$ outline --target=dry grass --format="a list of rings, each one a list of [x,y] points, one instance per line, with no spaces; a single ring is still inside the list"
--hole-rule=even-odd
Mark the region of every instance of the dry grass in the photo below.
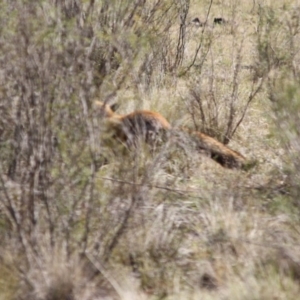
[[[38,5],[4,2],[0,6],[0,115],[0,299],[34,299],[39,300],[76,299],[296,299],[299,294],[300,267],[299,176],[299,77],[299,7],[296,1],[161,1],[109,1],[80,3],[71,1],[40,1]],[[95,98],[120,104],[119,113],[124,114],[139,108],[159,111],[175,128],[186,127],[209,134],[256,163],[249,171],[226,170],[183,140],[179,145],[172,138],[153,152],[148,146],[127,150],[105,131],[103,121],[91,107]],[[199,28],[191,22],[196,17],[207,24]],[[228,22],[218,25],[213,23],[215,17],[223,17]]]

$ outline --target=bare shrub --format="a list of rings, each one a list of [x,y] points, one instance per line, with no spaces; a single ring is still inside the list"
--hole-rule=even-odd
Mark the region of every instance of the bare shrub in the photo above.
[[[230,76],[220,69],[221,66],[218,57],[214,53],[213,45],[209,46],[208,54],[210,57],[210,62],[203,62],[199,72],[193,72],[194,78],[190,80],[188,95],[184,97],[187,108],[192,118],[193,125],[197,130],[216,138],[227,145],[243,121],[251,104],[262,87],[265,78],[261,78],[258,82],[254,81],[247,83],[242,81],[242,53],[244,40],[240,40],[238,45],[236,41],[232,41],[232,48],[234,52],[230,66],[223,66],[224,69],[227,69]]]
[[[152,82],[154,72],[166,73],[177,68],[181,64],[176,62],[171,52],[170,28],[177,22],[176,18],[181,11],[181,6],[175,1],[153,1],[111,1],[82,3],[77,1],[59,1],[34,3],[6,2],[1,3],[1,64],[0,105],[1,114],[0,129],[0,147],[1,239],[6,249],[14,249],[12,266],[18,266],[17,274],[24,276],[21,281],[30,291],[34,285],[29,279],[31,270],[35,270],[38,278],[45,271],[35,262],[43,260],[42,245],[48,256],[53,249],[64,248],[66,264],[90,250],[97,260],[107,263],[127,228],[134,211],[148,199],[144,186],[153,181],[156,170],[161,170],[166,154],[160,154],[152,161],[144,162],[143,154],[131,156],[125,164],[120,156],[111,170],[115,179],[126,177],[133,185],[115,181],[109,186],[97,177],[97,172],[111,156],[110,150],[103,146],[101,138],[101,122],[93,117],[92,104],[94,96],[99,94],[106,102],[125,84],[135,81],[149,86]],[[74,298],[72,278],[65,283],[58,277],[53,279],[53,288],[41,296],[45,299]]]
[[[298,115],[299,105],[299,80],[300,76],[298,64],[300,60],[299,51],[299,8],[295,7],[284,14],[280,15],[271,7],[264,7],[259,10],[260,16],[260,21],[258,30],[258,59],[256,71],[262,76],[267,73],[267,89],[269,97],[272,103],[272,117],[274,121],[276,130],[276,136],[280,138],[285,148],[285,155],[283,159],[287,168],[287,172],[289,180],[287,182],[298,189],[298,175],[299,162],[297,153],[299,148],[299,119]]]

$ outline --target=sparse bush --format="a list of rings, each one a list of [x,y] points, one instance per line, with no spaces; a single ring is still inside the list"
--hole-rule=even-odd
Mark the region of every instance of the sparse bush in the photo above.
[[[298,64],[300,58],[299,53],[300,46],[299,41],[299,19],[298,8],[292,8],[284,14],[279,14],[271,7],[264,7],[259,10],[260,21],[258,29],[258,52],[257,71],[261,76],[267,74],[267,90],[269,98],[272,103],[272,117],[275,125],[276,135],[281,141],[285,149],[285,154],[283,158],[285,166],[285,172],[289,179],[285,183],[291,185],[298,190],[298,173],[299,165],[298,154],[300,134],[298,128],[300,123],[298,113],[300,102],[300,95],[299,84],[300,72]]]
[[[101,142],[101,122],[93,117],[92,108],[93,97],[99,96],[105,101],[109,100],[118,90],[132,82],[149,87],[156,71],[165,74],[178,66],[171,54],[171,42],[169,32],[181,10],[180,4],[172,1],[110,1],[81,3],[77,1],[41,1],[37,3],[21,2],[10,3],[6,1],[1,4],[1,75],[1,119],[0,124],[1,146],[1,236],[4,245],[15,245],[14,256],[23,258],[19,268],[26,278],[30,269],[35,267],[34,258],[43,260],[39,252],[40,242],[45,243],[48,253],[56,247],[64,245],[67,260],[97,247],[97,259],[108,261],[121,236],[125,232],[132,214],[138,203],[145,201],[139,190],[116,181],[110,186],[97,179],[97,170],[111,157]],[[145,175],[139,156],[125,164],[117,164],[113,174],[122,177],[124,173],[129,182],[141,182],[141,187],[152,180],[149,163]],[[64,287],[49,291],[51,298],[57,298],[60,291],[65,291]],[[31,285],[26,279],[24,284]]]
[[[202,29],[199,44],[196,48],[196,55],[193,62],[190,66],[190,75],[187,94],[183,97],[192,120],[192,126],[197,130],[216,138],[225,144],[228,144],[243,121],[257,95],[261,91],[264,82],[265,76],[259,80],[254,79],[245,81],[245,72],[252,72],[253,66],[248,64],[244,58],[247,54],[247,33],[241,35],[237,32],[243,24],[236,23],[236,15],[240,5],[234,0],[230,5],[232,21],[230,21],[235,30],[231,30],[230,35],[226,30],[221,33],[214,29],[216,31]],[[223,44],[222,35],[225,35],[229,43]]]

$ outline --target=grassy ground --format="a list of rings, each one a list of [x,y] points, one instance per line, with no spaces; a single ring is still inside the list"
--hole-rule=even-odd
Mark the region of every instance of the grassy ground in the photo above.
[[[299,9],[297,1],[233,1],[191,1],[187,11],[187,2],[148,1],[135,7],[130,1],[122,6],[119,1],[83,4],[76,7],[75,2],[53,4],[40,1],[38,5],[3,2],[0,16],[1,32],[0,110],[3,117],[0,121],[0,236],[0,299],[297,299],[299,294],[300,262],[298,158],[299,136],[298,128],[299,78]],[[147,147],[128,153],[106,132],[103,120],[95,115],[92,104],[95,98],[120,104],[119,113],[128,113],[136,109],[152,109],[164,115],[174,128],[189,127],[206,133],[223,142],[256,164],[248,171],[226,169],[185,142],[179,147],[171,139],[153,152]],[[180,17],[186,25],[186,31],[179,45]],[[214,17],[223,17],[227,22],[219,26],[213,23]],[[199,28],[191,21],[196,17],[207,24]]]

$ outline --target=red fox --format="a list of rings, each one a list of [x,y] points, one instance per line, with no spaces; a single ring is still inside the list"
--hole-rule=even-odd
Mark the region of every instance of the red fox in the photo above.
[[[100,101],[95,101],[96,107],[101,109],[104,116],[108,119],[114,130],[115,136],[124,142],[129,146],[136,145],[136,138],[141,137],[148,143],[153,144],[161,132],[171,131],[172,128],[169,122],[160,114],[156,112],[145,110],[138,110],[126,115],[120,115],[114,112],[114,107],[106,104]],[[229,168],[235,168],[240,169],[245,167],[246,163],[246,158],[239,153],[229,148],[215,139],[201,132],[191,132],[185,129],[178,130],[182,132],[188,132],[189,135],[196,143],[197,150],[204,151],[214,160],[224,167]]]
[[[106,104],[100,101],[95,101],[95,105],[103,111],[104,116],[108,118],[110,124],[113,128],[116,136],[124,142],[129,146],[136,145],[137,138],[141,138],[145,141],[150,144],[156,143],[161,133],[171,129],[171,126],[167,120],[163,116],[156,112],[145,110],[138,110],[133,112],[126,115],[120,115],[114,112],[113,107]]]

